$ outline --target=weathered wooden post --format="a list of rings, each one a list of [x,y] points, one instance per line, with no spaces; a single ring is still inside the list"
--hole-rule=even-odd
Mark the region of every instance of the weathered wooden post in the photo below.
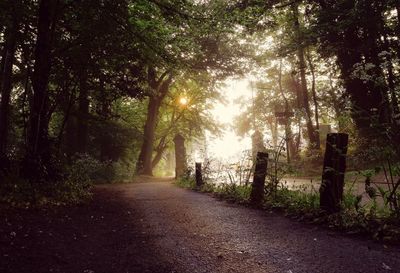
[[[340,204],[343,198],[344,180],[344,176],[346,168],[346,157],[348,142],[348,135],[343,133],[332,133],[327,135],[326,148],[325,152],[321,186],[320,187],[320,208],[328,213],[332,213],[340,211]]]
[[[175,162],[174,153],[172,151],[168,151],[166,154],[166,171],[168,176],[172,176],[174,174],[175,168]]]
[[[197,187],[201,187],[203,185],[202,170],[202,163],[200,163],[196,162],[195,165],[195,169],[196,185]]]
[[[266,150],[265,145],[264,147],[263,134],[259,131],[257,129],[251,137],[252,141],[252,158],[254,165],[256,162],[256,157],[258,152],[265,152]]]
[[[177,134],[174,139],[175,149],[175,164],[176,162],[175,171],[175,177],[178,178],[184,175],[187,168],[186,156],[186,152],[184,142],[185,140],[183,136],[179,134]]]
[[[257,155],[256,160],[256,164],[254,174],[250,199],[251,204],[255,205],[256,206],[260,206],[262,203],[264,196],[264,192],[265,180],[267,171],[268,157],[268,153],[260,152],[258,152]]]

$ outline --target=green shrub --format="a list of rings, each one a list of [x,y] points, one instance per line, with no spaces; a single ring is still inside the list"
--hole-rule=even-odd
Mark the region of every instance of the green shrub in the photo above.
[[[28,181],[23,179],[19,177],[18,173],[14,172],[15,173],[9,173],[1,178],[3,180],[0,186],[0,202],[9,204],[13,206],[24,207],[28,206],[32,203],[35,198],[35,191],[33,186]]]
[[[233,201],[241,203],[248,203],[250,198],[251,188],[250,186],[242,185],[238,185],[231,183],[224,183],[219,185],[215,186],[214,191],[219,197]]]
[[[79,156],[72,160],[72,166],[64,165],[64,168],[59,170],[58,175],[53,180],[45,181],[40,180],[32,181],[22,178],[15,167],[13,172],[8,173],[2,177],[2,182],[0,186],[0,201],[11,205],[20,207],[33,205],[37,206],[48,205],[57,205],[73,203],[77,203],[87,199],[90,195],[90,191],[92,184],[92,179],[93,175],[98,169],[101,164],[96,160],[88,156]]]
[[[189,189],[195,189],[196,185],[194,178],[190,177],[182,176],[184,177],[179,178],[175,181],[175,185],[177,185],[179,187]]]

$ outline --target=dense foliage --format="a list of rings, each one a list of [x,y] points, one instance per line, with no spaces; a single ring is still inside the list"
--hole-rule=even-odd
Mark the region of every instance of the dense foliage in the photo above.
[[[2,12],[0,16],[0,79],[1,93],[0,116],[0,185],[3,200],[8,200],[18,193],[25,195],[22,199],[35,201],[42,196],[49,196],[61,189],[84,195],[89,181],[106,181],[130,179],[135,171],[150,175],[171,146],[171,141],[176,133],[182,134],[189,140],[203,136],[205,129],[218,131],[208,112],[211,100],[219,98],[215,88],[218,81],[230,75],[241,73],[246,55],[245,48],[236,37],[236,28],[243,22],[255,22],[261,10],[255,5],[246,6],[242,1],[186,1],[164,0],[71,1],[67,0],[13,1],[4,0],[0,2]],[[184,108],[178,102],[183,95],[187,102]],[[259,10],[256,15],[248,9]]]

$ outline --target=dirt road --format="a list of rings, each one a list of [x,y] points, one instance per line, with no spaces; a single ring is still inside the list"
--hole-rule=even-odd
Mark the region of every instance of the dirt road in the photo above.
[[[275,214],[251,209],[223,202],[206,195],[178,188],[165,181],[103,186],[96,188],[94,200],[89,204],[74,208],[54,212],[46,211],[6,211],[0,222],[0,272],[83,272],[87,273],[164,272],[256,272],[308,273],[319,272],[325,273],[382,272],[400,272],[400,249],[393,247],[386,248],[374,242],[348,237],[315,226],[299,223]]]

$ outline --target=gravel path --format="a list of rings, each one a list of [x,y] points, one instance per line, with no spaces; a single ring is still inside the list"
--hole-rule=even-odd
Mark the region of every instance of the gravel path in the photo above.
[[[370,241],[352,238],[318,227],[297,222],[275,214],[247,208],[217,200],[207,195],[178,188],[166,181],[154,180],[142,183],[102,186],[97,188],[93,202],[87,205],[57,212],[6,212],[6,221],[0,222],[0,272],[84,272],[88,273],[137,272],[260,272],[305,273],[400,272],[400,249],[395,247],[386,247]]]

